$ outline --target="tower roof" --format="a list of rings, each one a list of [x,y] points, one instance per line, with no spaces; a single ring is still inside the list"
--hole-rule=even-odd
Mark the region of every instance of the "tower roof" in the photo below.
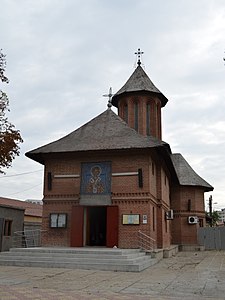
[[[171,154],[171,158],[177,175],[178,180],[180,185],[193,186],[199,186],[205,188],[205,191],[212,191],[214,188],[196,173],[180,153],[174,153],[176,154]]]
[[[118,107],[118,96],[123,95],[121,94],[128,93],[142,91],[151,93],[155,94],[160,98],[162,107],[165,106],[168,101],[168,100],[158,89],[153,83],[140,65],[138,65],[138,66],[130,77],[122,88],[113,96],[112,100],[112,104],[117,107]]]
[[[45,156],[47,154],[59,153],[84,152],[91,151],[133,149],[142,149],[158,147],[170,147],[167,143],[161,141],[151,136],[144,136],[128,126],[123,120],[110,109],[108,109],[81,127],[62,138],[58,140],[48,144],[26,153],[26,156],[40,163],[44,164]]]

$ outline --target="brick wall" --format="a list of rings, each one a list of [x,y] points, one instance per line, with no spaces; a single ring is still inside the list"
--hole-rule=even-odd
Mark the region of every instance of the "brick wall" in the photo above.
[[[150,231],[151,231],[151,221],[150,223],[151,218],[150,214],[151,208],[150,201],[146,200],[122,200],[124,201],[118,200],[113,201],[114,204],[119,206],[119,247],[122,248],[138,248],[138,230],[140,230],[144,233],[153,237],[154,238]],[[122,215],[124,214],[140,214],[140,225],[123,225],[122,222]],[[143,224],[143,215],[147,215],[147,224]]]
[[[161,232],[160,240],[158,239],[159,246],[169,245],[170,241],[170,227],[165,225],[165,212],[167,209],[167,201],[169,197],[169,187],[162,179],[156,187],[157,177],[158,173],[161,179],[165,172],[161,170],[159,164],[156,160],[156,156],[153,158],[147,151],[139,152],[130,151],[128,156],[125,152],[117,153],[119,152],[98,155],[69,157],[55,157],[51,156],[46,162],[45,171],[44,198],[43,213],[43,228],[45,232],[42,239],[43,246],[70,246],[71,239],[70,234],[71,214],[72,206],[79,202],[80,178],[54,178],[55,175],[81,174],[81,162],[85,162],[112,161],[112,173],[129,172],[136,172],[140,167],[143,172],[143,186],[141,189],[138,184],[138,176],[112,176],[112,204],[119,206],[119,247],[124,248],[137,248],[137,231],[140,230],[157,240],[158,231]],[[54,228],[49,228],[49,219],[51,213],[66,213],[68,216],[67,229],[62,228],[58,229]],[[122,214],[140,214],[140,225],[122,225]],[[163,204],[161,223],[158,219],[158,205],[160,200]],[[51,172],[52,178],[52,189],[48,190],[48,172]],[[143,224],[143,215],[147,215],[147,224]],[[160,198],[163,193],[163,199]]]
[[[46,163],[45,174],[45,180],[47,181],[47,173],[51,172],[53,177],[52,184],[52,188],[49,192],[47,182],[45,184],[45,198],[43,218],[43,229],[47,230],[43,238],[43,245],[53,245],[70,246],[70,230],[72,205],[79,202],[80,182],[80,178],[54,178],[54,175],[67,174],[80,174],[81,170],[80,162],[85,161],[112,161],[112,173],[127,172],[135,172],[141,167],[143,171],[143,186],[141,189],[138,184],[138,176],[118,176],[112,177],[112,204],[119,206],[119,247],[124,248],[137,248],[137,231],[140,230],[157,240],[158,247],[168,247],[171,242],[177,244],[197,244],[197,229],[199,225],[189,225],[186,218],[191,215],[196,216],[203,220],[203,225],[205,224],[204,201],[204,189],[196,187],[185,187],[180,186],[172,187],[171,192],[171,207],[174,211],[174,221],[166,220],[165,215],[170,208],[170,182],[167,171],[160,162],[155,154],[130,152],[128,156],[126,152],[118,153],[95,155],[84,157],[75,157],[59,159],[60,158],[53,158]],[[49,213],[64,212],[68,214],[68,225],[67,229],[49,229]],[[131,213],[136,214],[140,214],[140,225],[122,225],[122,215]],[[148,224],[143,224],[143,215],[147,216]]]
[[[74,158],[62,159],[58,157],[49,159],[46,163],[45,170],[44,197],[47,198],[57,196],[65,197],[65,195],[73,197],[80,193],[80,178],[55,178],[54,175],[71,175],[75,174],[80,175],[81,171],[81,161],[89,162],[112,161],[112,173],[131,172],[137,172],[140,167],[143,173],[143,188],[139,188],[138,181],[138,176],[112,176],[112,193],[144,193],[151,192],[154,196],[156,188],[155,186],[156,180],[150,171],[152,167],[152,161],[148,153],[138,154],[134,152],[129,155],[120,153],[109,155],[93,155],[90,157],[85,157],[81,156]],[[52,189],[48,190],[48,172],[50,172],[52,176]],[[62,169],[63,164],[66,168]]]
[[[198,218],[203,220],[203,227],[205,224],[205,219],[204,196],[204,191],[201,187],[179,186],[172,188],[171,199],[171,206],[174,211],[174,220],[172,220],[172,243],[177,244],[197,244],[197,231],[199,227],[199,223],[195,224],[188,224],[188,216],[197,216]]]
[[[118,111],[121,118],[125,120],[125,111],[124,107],[127,106],[128,108],[128,123],[131,128],[135,128],[135,109],[134,107],[136,102],[138,105],[138,132],[143,135],[147,135],[147,123],[146,112],[147,104],[150,104],[150,134],[156,138],[161,139],[161,101],[157,97],[147,94],[143,92],[139,92],[136,96],[135,92],[132,96],[128,95],[121,95],[118,105]]]
[[[47,246],[70,246],[70,240],[71,230],[70,232],[71,220],[72,206],[78,203],[76,202],[78,201],[64,200],[59,199],[61,200],[45,200],[43,206],[43,215],[42,228],[44,231],[42,234],[42,245]],[[67,214],[67,227],[65,228],[50,228],[50,214],[52,214],[53,213],[63,213]]]

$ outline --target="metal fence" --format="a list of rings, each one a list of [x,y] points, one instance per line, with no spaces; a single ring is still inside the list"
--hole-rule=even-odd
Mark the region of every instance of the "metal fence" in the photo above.
[[[225,227],[205,227],[203,228],[199,228],[198,233],[198,240],[199,244],[204,246],[206,250],[225,250]]]
[[[32,230],[20,231],[14,232],[14,234],[12,242],[12,247],[15,248],[19,248],[40,247],[41,245],[41,236],[42,230],[38,229],[34,230]]]

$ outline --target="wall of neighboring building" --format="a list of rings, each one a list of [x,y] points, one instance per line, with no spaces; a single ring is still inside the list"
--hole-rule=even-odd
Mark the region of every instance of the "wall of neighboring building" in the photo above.
[[[23,231],[24,210],[22,209],[10,207],[2,206],[0,206],[0,218],[1,222],[0,235],[0,242],[1,240],[0,247],[0,251],[8,251],[12,246],[13,239],[15,231]]]
[[[42,217],[37,216],[33,216],[25,215],[24,218],[24,231],[31,230],[41,230],[42,226]]]
[[[219,216],[219,221],[224,223],[225,221],[225,209],[224,208],[219,211],[217,209],[216,213],[217,212]]]
[[[24,201],[8,198],[6,198],[0,197],[0,206],[12,207],[13,208],[24,209],[24,229],[25,231],[32,230],[39,230],[41,229],[42,217],[42,201],[38,201],[36,200],[37,203],[32,203],[30,199],[30,201]]]

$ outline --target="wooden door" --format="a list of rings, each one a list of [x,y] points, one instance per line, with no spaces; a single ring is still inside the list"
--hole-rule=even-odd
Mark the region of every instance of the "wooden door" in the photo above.
[[[107,219],[106,238],[106,246],[109,247],[117,246],[118,248],[118,224],[119,220],[118,216],[119,216],[118,210],[118,206],[108,206],[107,209]]]
[[[71,247],[83,247],[83,240],[84,216],[84,207],[82,206],[74,206],[72,207],[71,226]]]

